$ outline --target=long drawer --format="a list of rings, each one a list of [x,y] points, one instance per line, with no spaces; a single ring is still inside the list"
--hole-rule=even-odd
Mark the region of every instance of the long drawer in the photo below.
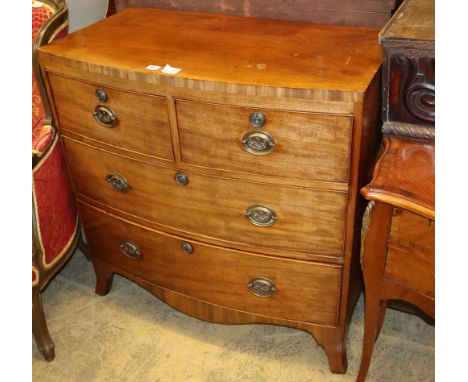
[[[160,159],[173,160],[173,156],[166,97],[162,97],[126,91],[73,79],[52,73],[48,73],[53,91],[54,100],[61,130],[75,133],[97,141],[103,144]]]
[[[341,266],[294,260],[281,259],[221,248],[169,235],[131,223],[84,204],[80,203],[80,210],[86,229],[87,236],[93,255],[119,266],[135,275],[155,284],[203,301],[265,316],[312,323],[332,325],[337,324],[342,271]]]
[[[303,112],[283,111],[188,101],[177,99],[176,104],[177,117],[180,141],[181,156],[182,162],[207,167],[257,174],[347,183],[349,175],[349,163],[353,120],[351,116]]]
[[[76,191],[99,202],[150,221],[185,232],[212,237],[230,242],[253,245],[262,247],[338,256],[342,256],[347,197],[346,193],[290,187],[250,182],[191,173],[180,174],[175,170],[134,160],[69,139],[64,139],[69,164]]]

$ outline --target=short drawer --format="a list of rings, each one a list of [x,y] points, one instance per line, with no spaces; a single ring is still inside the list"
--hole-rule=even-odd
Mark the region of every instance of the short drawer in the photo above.
[[[61,130],[75,133],[100,142],[107,145],[161,159],[173,160],[173,155],[166,98],[162,97],[130,92],[72,79],[49,72],[49,81],[51,82],[54,100]]]
[[[434,297],[435,293],[435,226],[434,221],[408,211],[407,210],[395,209],[392,221],[390,237],[388,243],[388,247],[385,270],[385,277],[399,282],[426,295]]]
[[[349,116],[301,112],[283,111],[196,102],[176,99],[176,106],[182,162],[207,167],[257,174],[304,179],[338,182],[347,182],[349,175],[349,164],[353,118]]]
[[[166,234],[140,226],[80,203],[80,210],[90,247],[93,255],[117,265],[133,274],[157,285],[203,301],[231,308],[266,316],[304,322],[333,325],[337,323],[342,271],[341,266],[282,259],[226,249]]]
[[[183,174],[169,168],[153,165],[110,153],[69,139],[64,139],[68,159],[76,191],[97,201],[123,211],[174,229],[231,242],[290,251],[342,256],[347,199],[346,193],[264,184],[210,176],[190,172]],[[122,193],[122,181],[126,184]]]

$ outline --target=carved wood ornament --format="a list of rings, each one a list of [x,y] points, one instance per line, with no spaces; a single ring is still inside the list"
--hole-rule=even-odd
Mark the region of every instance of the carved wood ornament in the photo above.
[[[390,67],[390,78],[389,119],[394,121],[397,120],[409,123],[424,124],[429,124],[433,126],[435,122],[435,59],[432,57],[410,57],[402,55],[396,55],[391,58]]]

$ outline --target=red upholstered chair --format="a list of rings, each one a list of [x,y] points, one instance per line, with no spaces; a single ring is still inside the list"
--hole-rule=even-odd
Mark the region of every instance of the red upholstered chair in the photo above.
[[[32,318],[33,334],[38,348],[49,362],[55,357],[54,344],[50,337],[45,319],[40,292],[64,264],[75,250],[80,233],[77,209],[57,133],[54,127],[50,108],[44,87],[42,76],[37,64],[36,51],[38,47],[67,34],[68,24],[68,10],[64,0],[43,0],[32,2],[32,37],[33,59],[32,84],[32,144],[33,216],[32,290]]]

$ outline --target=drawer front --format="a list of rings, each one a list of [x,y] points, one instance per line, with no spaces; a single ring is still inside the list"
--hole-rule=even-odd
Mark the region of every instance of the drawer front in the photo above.
[[[400,282],[407,286],[420,292],[426,295],[434,297],[435,293],[435,222],[431,220],[405,210],[395,209],[392,221],[390,237],[388,243],[388,249],[386,261],[385,274],[386,277]]]
[[[280,259],[230,250],[160,233],[112,216],[84,204],[79,205],[87,236],[93,255],[119,266],[135,275],[160,286],[206,302],[266,316],[306,322],[334,325],[337,321],[341,283],[341,267],[310,262]],[[186,249],[190,243],[191,252]]]
[[[207,167],[257,174],[338,182],[347,182],[352,130],[352,117],[300,112],[279,111],[177,100],[176,105],[182,162]]]
[[[111,146],[157,158],[169,160],[173,160],[171,137],[167,109],[167,101],[165,97],[154,96],[134,93],[76,80],[50,73],[49,76],[59,121],[60,128],[75,133]],[[102,98],[98,101],[97,90]],[[113,119],[116,125],[111,126]],[[102,121],[108,123],[103,126]]]
[[[342,256],[344,228],[347,198],[347,193],[310,190],[299,188],[277,186],[208,176],[192,173],[186,173],[186,185],[176,182],[177,171],[137,161],[106,152],[65,138],[66,150],[75,186],[78,192],[105,204],[148,220],[186,232],[213,237],[230,242],[253,245],[262,247],[338,256]],[[114,179],[116,184],[112,187],[112,181],[105,182],[109,174],[124,177],[128,183],[128,190],[124,192],[119,191],[119,178]],[[183,177],[180,173],[177,180],[182,183]],[[268,208],[275,212],[270,215]],[[245,215],[250,211],[250,219]]]

